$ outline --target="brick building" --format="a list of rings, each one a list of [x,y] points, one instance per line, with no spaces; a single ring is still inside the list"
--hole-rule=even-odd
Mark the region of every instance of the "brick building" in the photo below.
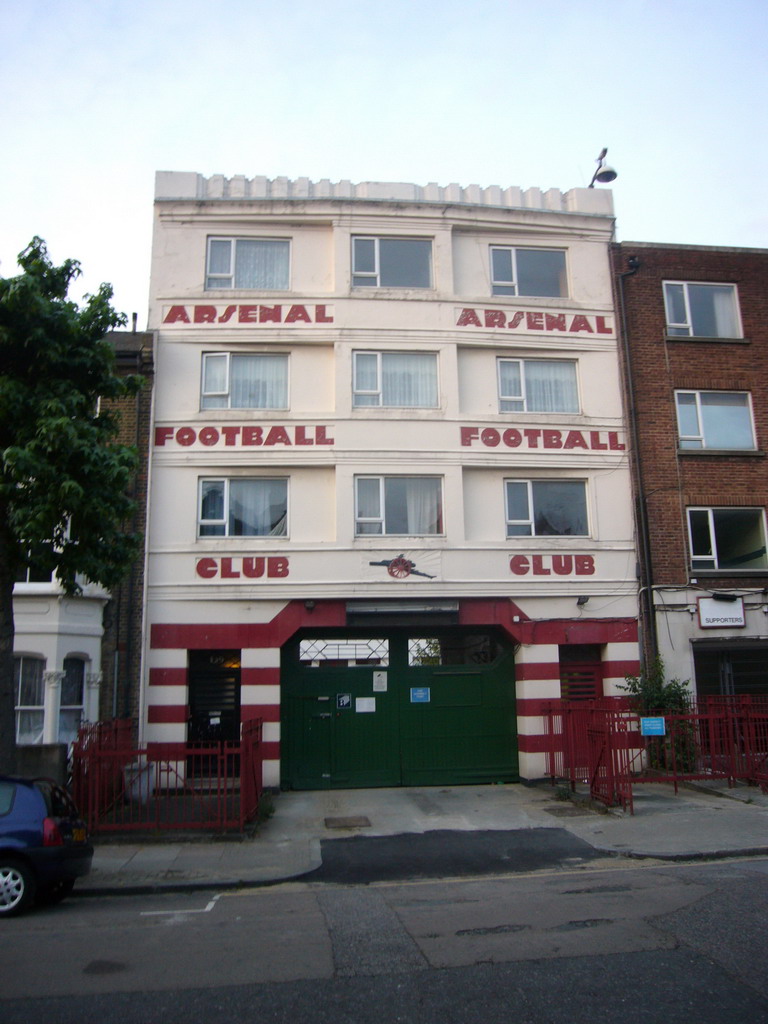
[[[768,555],[766,547],[768,408],[768,250],[669,245],[627,242],[612,246],[618,310],[623,324],[623,351],[628,424],[633,441],[632,459],[641,568],[641,625],[646,659],[661,654],[668,678],[691,680],[700,695],[768,693]]]

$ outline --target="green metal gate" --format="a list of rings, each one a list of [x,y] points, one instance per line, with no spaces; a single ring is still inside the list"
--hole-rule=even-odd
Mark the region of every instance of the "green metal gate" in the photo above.
[[[319,632],[297,636],[283,650],[281,677],[283,697],[282,782],[285,788],[303,789],[503,782],[518,780],[517,740],[513,651],[501,635],[479,629],[438,629],[418,627],[412,630]]]

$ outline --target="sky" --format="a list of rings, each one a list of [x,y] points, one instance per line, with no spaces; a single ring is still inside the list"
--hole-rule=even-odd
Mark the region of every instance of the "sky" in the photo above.
[[[0,277],[18,274],[16,257],[36,234],[46,240],[53,262],[78,259],[84,272],[69,294],[78,302],[105,280],[114,286],[114,306],[146,327],[155,170],[216,174],[363,181],[429,182],[569,189],[588,185],[603,146],[619,175],[612,184],[619,240],[768,248],[766,96],[768,92],[768,0],[444,0],[443,4],[421,0],[77,0],[2,0],[0,10]]]

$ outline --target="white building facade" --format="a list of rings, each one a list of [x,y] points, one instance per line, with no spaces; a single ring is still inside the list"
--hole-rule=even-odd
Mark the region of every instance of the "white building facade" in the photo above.
[[[546,704],[554,698],[610,694],[637,665],[637,589],[627,446],[622,413],[608,248],[614,226],[610,193],[588,188],[569,192],[389,183],[310,182],[163,172],[157,175],[149,329],[157,330],[154,443],[151,460],[143,730],[147,742],[237,738],[242,721],[264,720],[265,785],[301,788],[506,781],[545,774]]]

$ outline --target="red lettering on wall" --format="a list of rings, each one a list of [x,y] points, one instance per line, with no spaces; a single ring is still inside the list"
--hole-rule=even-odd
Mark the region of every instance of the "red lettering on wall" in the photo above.
[[[335,442],[333,438],[326,435],[326,427],[321,425],[320,425],[315,428],[315,441],[317,445],[333,445]]]
[[[523,433],[531,448],[538,448],[538,439],[542,432],[540,429],[525,429]]]
[[[457,326],[465,326],[470,325],[480,327],[482,326],[480,321],[474,309],[468,308],[464,308],[457,319]]]
[[[595,571],[594,557],[590,555],[576,555],[574,558],[575,575],[593,575]]]
[[[314,445],[314,440],[306,436],[306,426],[295,426],[295,443],[297,446],[306,445]]]
[[[552,555],[552,567],[555,574],[560,575],[570,575],[573,569],[573,557],[570,555]]]
[[[543,556],[539,555],[534,555],[532,558],[532,569],[534,575],[551,575],[551,570],[544,567],[543,560]]]
[[[227,323],[232,317],[235,313],[237,309],[236,305],[228,305],[225,310],[223,314],[218,318],[218,323]]]
[[[479,431],[477,428],[465,427],[460,427],[460,442],[462,446],[471,446],[473,441],[477,439],[479,435]]]
[[[223,557],[221,560],[221,578],[240,578],[240,571],[233,569],[232,563],[233,559],[229,557]]]
[[[500,436],[499,431],[494,428],[486,428],[482,430],[480,437],[482,443],[487,446],[491,447],[495,447],[499,445],[501,439]]]
[[[263,442],[263,428],[256,426],[244,426],[242,429],[242,444],[245,446],[260,446]]]
[[[286,323],[293,323],[298,321],[311,323],[312,321],[304,305],[292,305],[286,315],[285,320]]]
[[[579,448],[587,450],[589,447],[581,432],[576,430],[570,430],[564,444],[564,449],[570,449]]]
[[[182,305],[173,305],[170,309],[163,322],[170,324],[179,322],[188,323],[190,322],[189,317],[184,306]]]
[[[570,328],[570,332],[574,333],[582,331],[593,333],[593,329],[590,324],[586,316],[581,315],[577,315],[573,317]]]
[[[517,311],[514,315],[509,321],[507,327],[513,329],[518,327],[525,317],[525,313],[522,311]]]
[[[258,319],[258,313],[259,307],[255,305],[241,305],[238,309],[238,322],[243,323],[256,323]]]
[[[265,557],[244,557],[242,564],[243,575],[248,578],[259,578],[264,575],[265,565]]]
[[[326,305],[315,305],[315,321],[318,323],[334,323],[334,317],[326,315]]]
[[[155,446],[164,446],[167,440],[168,440],[173,436],[174,432],[173,427],[155,427]]]
[[[614,333],[612,327],[608,324],[606,324],[606,318],[602,316],[596,316],[596,329],[597,333],[610,334]]]
[[[224,437],[226,446],[234,446],[236,443],[241,430],[240,426],[223,426],[221,429]]]
[[[267,575],[271,578],[276,578],[287,577],[289,574],[289,563],[287,557],[275,556],[270,556],[267,561]]]
[[[264,443],[265,446],[270,446],[278,444],[292,445],[292,443],[286,429],[282,426],[273,426],[269,431]]]
[[[506,323],[506,317],[502,310],[485,310],[485,326],[489,328],[503,328]]]
[[[543,330],[544,328],[543,313],[528,312],[526,315],[526,325],[528,330]]]
[[[282,310],[282,305],[267,306],[261,305],[259,308],[259,322],[281,322]]]
[[[608,432],[609,448],[612,450],[621,451],[625,450],[625,443],[620,442],[618,432]]]
[[[526,556],[522,555],[514,555],[510,560],[510,569],[513,574],[518,575],[527,575],[529,571],[530,565]]]
[[[206,579],[214,578],[217,574],[217,563],[215,559],[211,558],[200,558],[196,565],[196,571],[199,576]]]
[[[600,440],[600,431],[590,431],[590,445],[593,450],[607,450],[608,445]]]
[[[216,319],[216,310],[215,306],[205,305],[196,305],[194,308],[194,314],[193,318],[195,323],[214,323]]]
[[[558,449],[562,448],[562,435],[560,430],[543,430],[543,447],[550,449]]]
[[[555,315],[547,313],[545,315],[545,328],[548,330],[566,331],[566,319],[565,314],[561,314]]]
[[[212,446],[218,443],[219,439],[219,432],[216,428],[209,426],[200,429],[199,436],[200,443],[206,446]]]
[[[176,441],[179,445],[188,446],[194,444],[196,437],[196,431],[190,427],[186,426],[176,431]]]
[[[507,428],[502,435],[502,439],[505,446],[515,448],[519,446],[522,442],[522,436],[519,430],[515,428]]]

